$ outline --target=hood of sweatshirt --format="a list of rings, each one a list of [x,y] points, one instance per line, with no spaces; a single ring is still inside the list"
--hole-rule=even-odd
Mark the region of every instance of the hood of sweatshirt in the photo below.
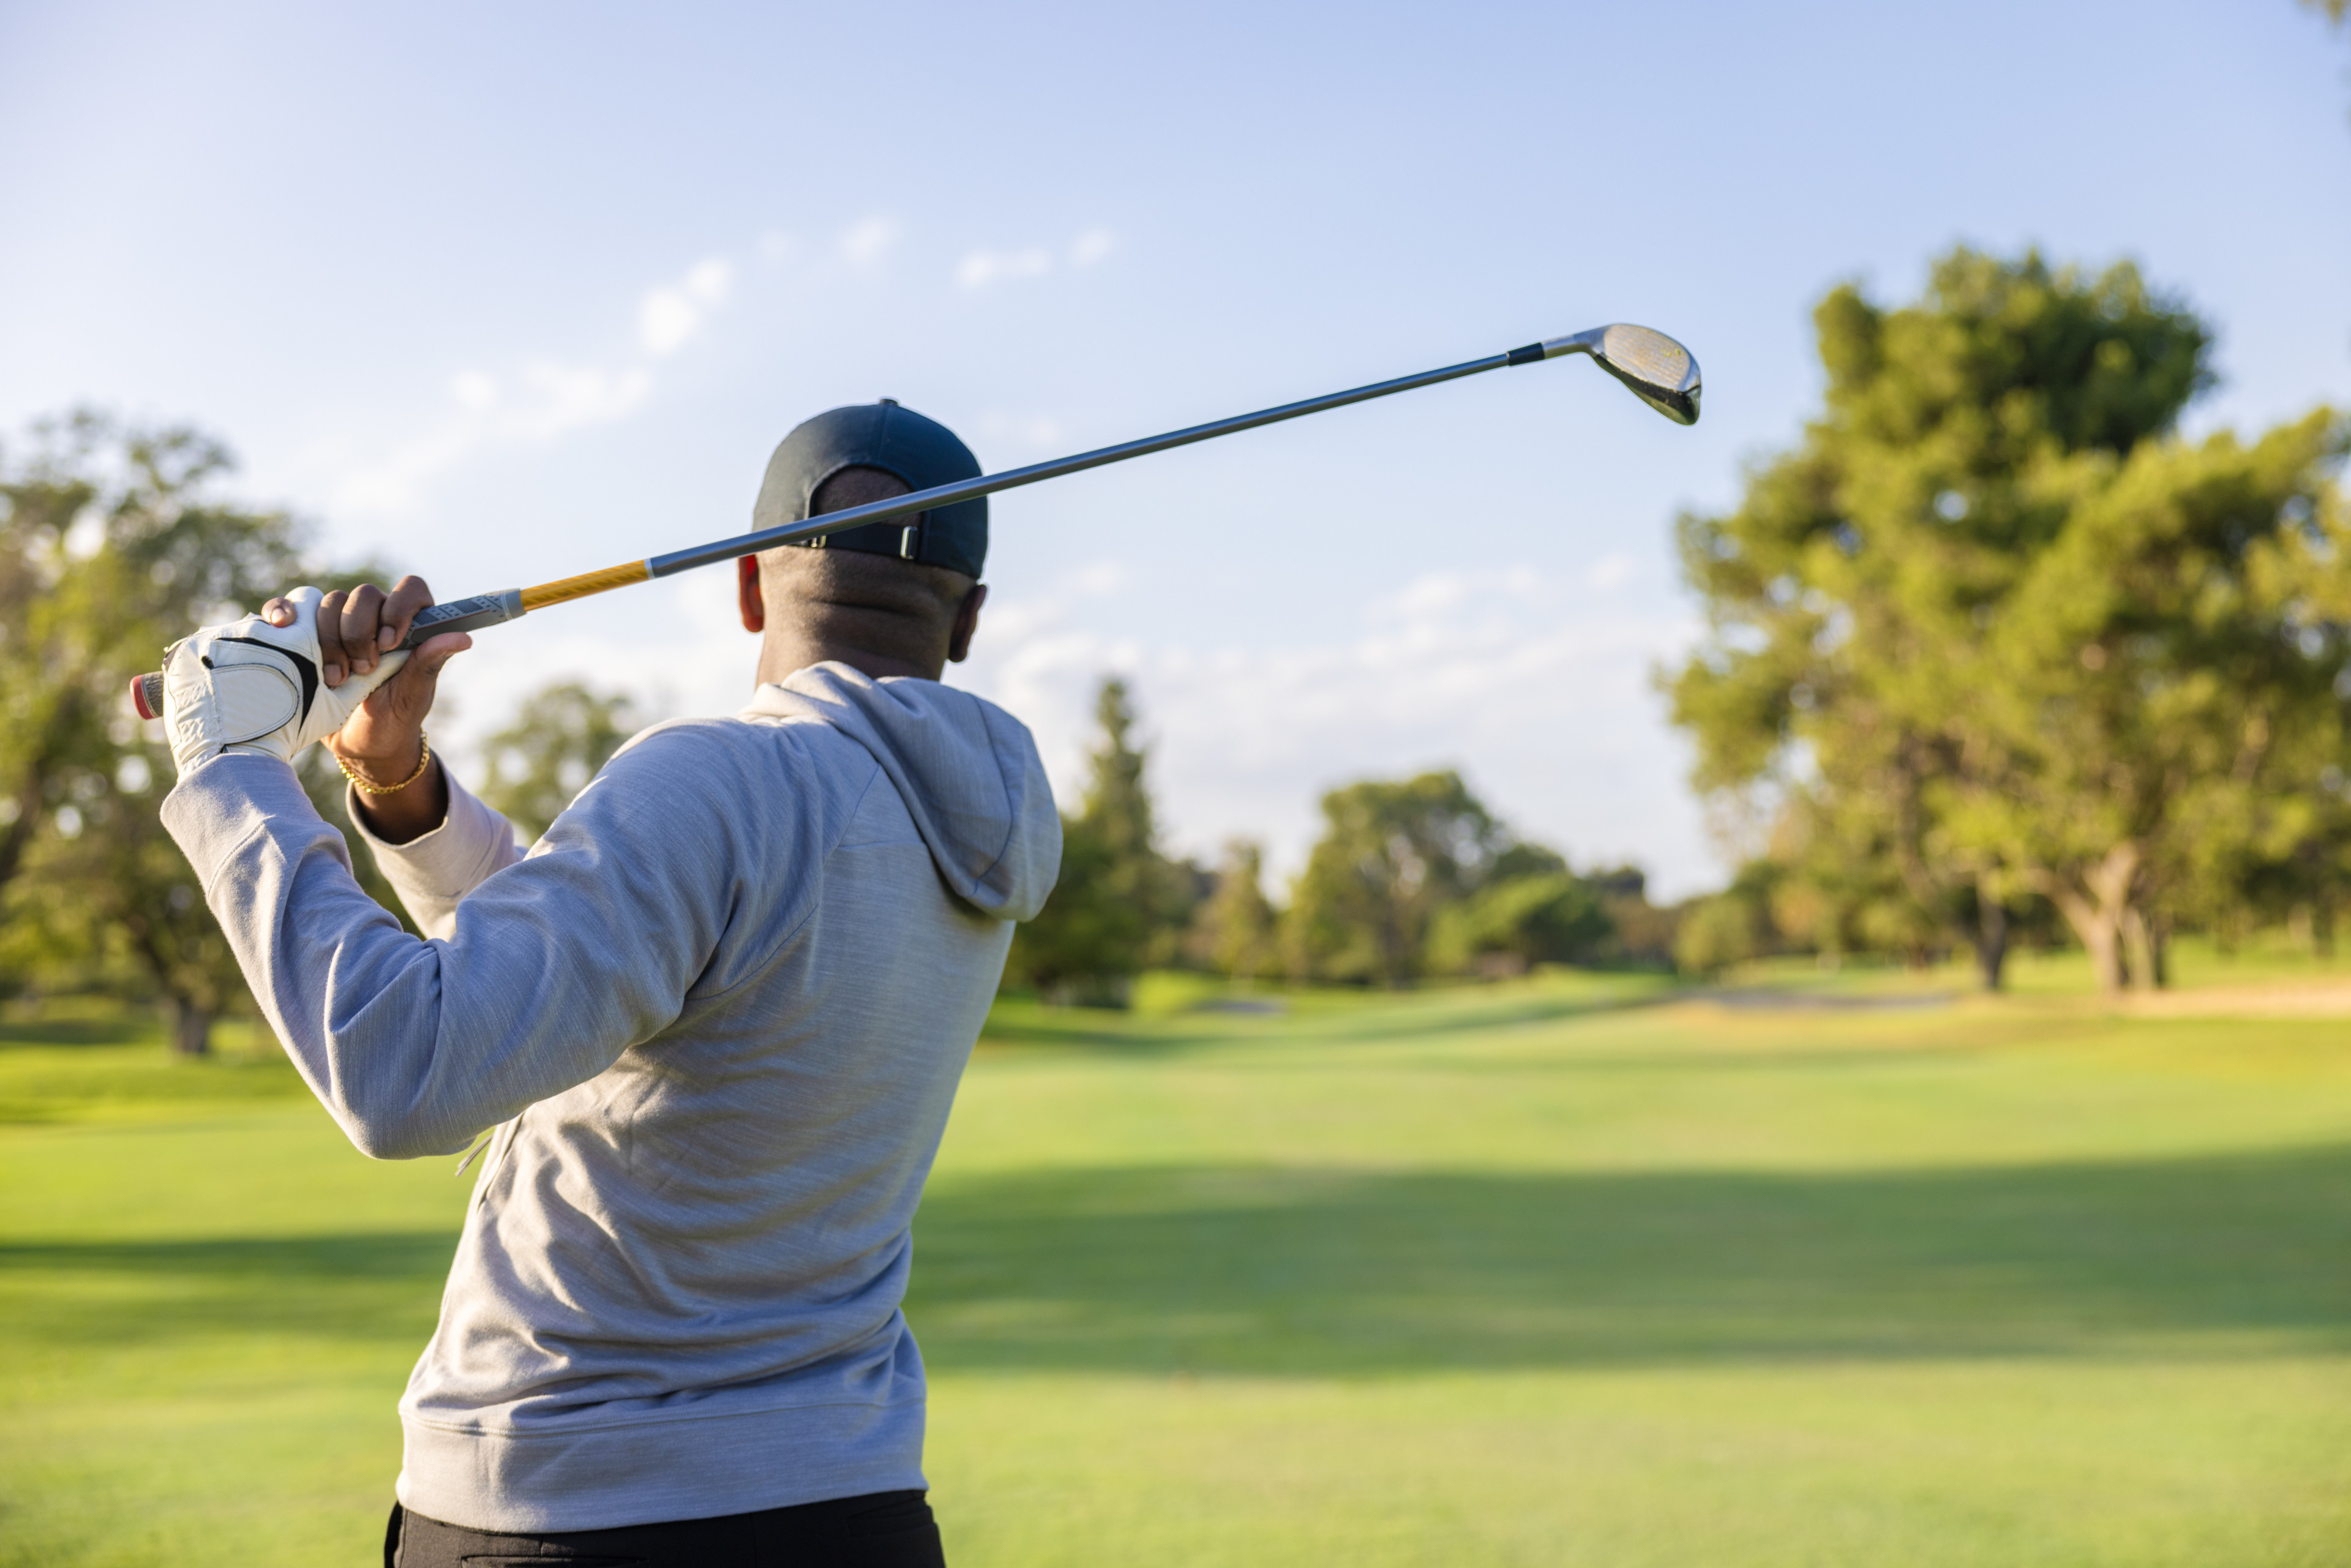
[[[966,902],[1007,920],[1026,921],[1040,912],[1059,876],[1062,827],[1038,751],[1028,727],[998,706],[964,691],[920,678],[873,679],[842,664],[829,661],[794,672],[783,683],[762,685],[740,716],[745,721],[821,722],[863,747],[895,786],[946,884]]]

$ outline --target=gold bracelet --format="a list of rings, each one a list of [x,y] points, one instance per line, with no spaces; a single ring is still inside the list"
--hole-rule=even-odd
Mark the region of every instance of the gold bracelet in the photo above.
[[[405,789],[421,779],[433,761],[428,737],[420,729],[420,743],[423,753],[419,765],[413,773],[399,783],[390,786],[376,786],[363,779],[342,756],[329,747],[330,755],[334,756],[340,770],[350,785],[363,794],[373,797],[387,796]]]

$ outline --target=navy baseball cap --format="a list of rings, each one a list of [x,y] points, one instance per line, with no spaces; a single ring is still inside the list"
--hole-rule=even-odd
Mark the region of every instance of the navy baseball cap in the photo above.
[[[870,467],[893,475],[915,491],[981,476],[977,457],[947,427],[885,398],[875,403],[835,408],[803,422],[786,436],[771,455],[753,512],[755,531],[808,519],[811,498],[825,480],[847,467]],[[982,497],[904,517],[867,524],[803,542],[808,546],[860,550],[949,568],[977,580],[981,574],[988,542],[987,497]]]

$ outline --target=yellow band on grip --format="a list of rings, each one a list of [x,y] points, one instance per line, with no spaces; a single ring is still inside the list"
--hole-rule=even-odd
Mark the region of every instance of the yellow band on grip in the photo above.
[[[520,590],[521,604],[527,612],[552,605],[650,580],[652,576],[643,559]]]

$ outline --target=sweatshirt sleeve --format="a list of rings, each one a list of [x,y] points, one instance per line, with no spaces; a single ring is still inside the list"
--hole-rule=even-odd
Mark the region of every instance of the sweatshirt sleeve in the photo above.
[[[447,936],[413,937],[356,884],[340,834],[318,816],[287,764],[262,756],[226,753],[194,768],[165,799],[162,820],[191,862],[256,998],[306,1081],[361,1152],[390,1159],[459,1151],[481,1130],[592,1077],[674,1020],[727,925],[738,891],[733,868],[747,862],[730,811],[709,790],[682,789],[675,747],[638,745],[613,760],[526,858],[482,878],[449,914]]]
[[[455,930],[456,904],[492,874],[524,858],[508,821],[464,788],[444,765],[444,773],[449,798],[447,816],[439,827],[403,844],[392,844],[374,835],[365,825],[355,790],[350,794],[346,810],[355,831],[369,846],[379,867],[423,935],[445,940]]]

